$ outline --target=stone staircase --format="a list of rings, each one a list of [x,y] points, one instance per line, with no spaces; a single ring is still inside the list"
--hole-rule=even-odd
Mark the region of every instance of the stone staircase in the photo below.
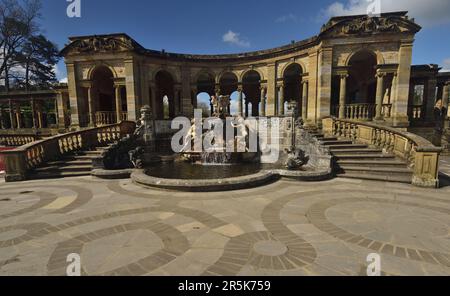
[[[66,155],[60,160],[52,162],[49,162],[33,170],[29,175],[29,179],[33,180],[44,179],[50,179],[68,177],[74,177],[87,176],[91,175],[93,169],[93,165],[92,161],[103,153],[104,150],[109,147],[99,147],[94,150],[90,151],[81,151],[73,153]]]
[[[322,134],[318,132],[312,134],[319,140],[321,144],[329,149],[334,158],[334,162],[337,176],[348,178],[406,183],[411,184],[412,180],[413,172],[408,166],[407,162],[398,158],[392,154],[385,153],[380,149],[371,147],[367,145],[355,143],[347,139],[340,139],[336,137],[326,137]]]

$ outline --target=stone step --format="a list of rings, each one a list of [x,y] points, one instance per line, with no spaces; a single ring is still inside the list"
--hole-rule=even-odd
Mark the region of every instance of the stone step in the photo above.
[[[380,173],[388,175],[402,175],[404,174],[412,176],[412,171],[409,169],[405,167],[406,168],[383,167],[375,167],[353,166],[344,166],[340,165],[340,169],[345,173],[363,173],[361,174],[371,173],[376,174]]]
[[[335,155],[335,157],[338,161],[343,160],[367,160],[371,161],[384,160],[394,160],[395,156],[394,155],[386,154],[354,154],[350,155]]]
[[[330,150],[339,149],[361,149],[368,148],[368,145],[360,144],[344,144],[342,145],[331,145],[327,146]]]
[[[78,155],[100,155],[104,152],[100,150],[94,150],[92,151],[83,151],[76,154]]]
[[[89,176],[91,175],[91,171],[87,172],[88,171],[70,172],[64,172],[48,171],[50,172],[31,173],[30,175],[30,179],[37,180],[50,179],[54,179],[70,177],[76,177]]]
[[[92,160],[97,158],[101,155],[75,155],[71,157],[76,160],[88,160],[92,161]]]
[[[89,172],[93,169],[92,164],[88,165],[77,165],[57,166],[48,166],[37,168],[33,171],[36,173],[53,172],[80,172],[84,171]]]
[[[90,159],[81,159],[70,158],[62,160],[47,163],[47,166],[59,166],[78,165],[92,165],[92,160]]]
[[[376,174],[368,173],[364,174],[360,173],[355,173],[351,172],[353,173],[341,173],[337,174],[338,177],[367,180],[381,181],[394,182],[410,184],[412,183],[412,176],[406,175],[402,175],[394,176],[396,175]]]
[[[324,140],[319,142],[324,146],[339,145],[353,144],[353,142],[349,140],[334,140],[326,141],[328,140]]]
[[[340,167],[350,166],[351,167],[357,166],[366,167],[399,167],[406,168],[407,164],[404,162],[399,161],[395,160],[377,160],[379,161],[373,160],[339,160],[338,163]]]
[[[355,149],[330,149],[330,152],[335,156],[352,154],[352,155],[371,154],[379,153],[382,154],[382,150],[380,149],[365,148],[363,149],[357,148]]]

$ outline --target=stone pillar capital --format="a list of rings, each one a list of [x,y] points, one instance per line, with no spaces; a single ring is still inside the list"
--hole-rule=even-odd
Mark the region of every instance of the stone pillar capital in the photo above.
[[[285,87],[285,85],[284,81],[280,81],[282,82],[277,82],[277,88],[281,88],[280,89]]]
[[[375,77],[376,78],[382,78],[386,76],[387,74],[386,72],[379,70],[378,69]]]

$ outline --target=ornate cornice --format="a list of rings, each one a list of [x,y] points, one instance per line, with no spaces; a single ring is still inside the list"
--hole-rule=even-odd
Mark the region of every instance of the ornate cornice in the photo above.
[[[386,13],[388,14],[383,14],[379,17],[373,17],[366,15],[333,18],[325,25],[321,29],[320,37],[342,37],[352,35],[359,35],[357,36],[366,35],[378,34],[397,33],[411,33],[415,34],[421,30],[421,27],[407,17],[406,13]]]
[[[90,54],[97,53],[120,52],[132,51],[141,50],[145,49],[126,34],[115,34],[113,35],[107,35],[79,37],[74,37],[70,38],[71,43],[64,48],[60,53],[65,56],[69,54]]]

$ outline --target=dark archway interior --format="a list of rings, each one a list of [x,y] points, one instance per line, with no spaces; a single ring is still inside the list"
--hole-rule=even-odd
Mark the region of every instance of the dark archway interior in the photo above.
[[[100,66],[95,69],[92,75],[93,89],[95,97],[94,99],[97,111],[106,111],[111,112],[115,110],[114,76],[112,72],[108,67],[104,66]]]
[[[203,73],[201,74],[200,74],[197,80],[197,92],[200,93],[204,92],[209,94],[211,96],[215,94],[215,82],[214,78],[211,74],[207,73]]]
[[[298,64],[294,63],[287,68],[284,73],[284,78],[283,76],[285,86],[284,91],[284,96],[285,102],[297,102],[298,111],[301,113],[302,112],[301,108],[302,104],[301,105],[302,95],[302,76],[303,72],[302,67]]]
[[[246,102],[250,107],[243,106],[246,114],[244,115],[249,116],[251,111],[251,116],[259,116],[260,93],[260,88],[261,78],[260,74],[256,71],[253,70],[246,73],[243,78],[243,90],[246,96]]]
[[[235,74],[231,73],[226,73],[221,77],[220,82],[221,95],[230,95],[235,91],[237,90],[238,86],[238,79]]]
[[[377,60],[376,55],[372,52],[365,50],[354,54],[349,62],[349,76],[347,82],[347,103],[352,104],[362,103],[373,104],[375,103],[376,89],[376,70]]]
[[[169,72],[161,71],[157,73],[155,80],[156,80],[156,99],[155,114],[156,118],[161,120],[166,119],[175,118],[174,89],[174,80]],[[168,106],[168,110],[164,110],[165,106],[164,105]],[[163,104],[166,96],[166,104]]]

